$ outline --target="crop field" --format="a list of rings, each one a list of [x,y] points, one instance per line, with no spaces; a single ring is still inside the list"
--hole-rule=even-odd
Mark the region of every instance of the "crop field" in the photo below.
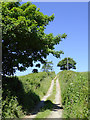
[[[82,72],[66,71],[66,70],[59,73],[58,74],[60,84],[61,88],[62,103],[64,110],[63,114],[63,118],[86,118],[86,120],[89,116],[88,115],[88,72]]]

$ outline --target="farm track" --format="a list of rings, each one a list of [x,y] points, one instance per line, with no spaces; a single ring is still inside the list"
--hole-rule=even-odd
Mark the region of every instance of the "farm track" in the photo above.
[[[63,110],[61,102],[61,91],[58,79],[57,77],[56,84],[56,92],[55,99],[53,103],[54,103],[54,106],[50,114],[46,119],[51,118],[62,118],[62,112]],[[44,105],[44,101],[52,94],[54,85],[54,81],[56,78],[56,77],[52,80],[51,85],[47,93],[42,99],[39,104],[38,104],[30,115],[25,116],[25,118],[31,118],[31,120],[36,117],[37,113],[40,111],[40,107],[41,109]]]
[[[62,112],[63,110],[61,102],[61,91],[58,79],[57,77],[56,84],[56,94],[55,98],[54,103],[55,104],[53,109],[51,113],[48,117],[49,118],[62,118]]]
[[[35,118],[40,109],[40,108],[44,106],[44,101],[52,94],[54,83],[55,78],[56,80],[56,76],[52,81],[49,89],[47,93],[41,100],[38,105],[37,105],[33,111],[30,115],[25,116],[25,118]]]

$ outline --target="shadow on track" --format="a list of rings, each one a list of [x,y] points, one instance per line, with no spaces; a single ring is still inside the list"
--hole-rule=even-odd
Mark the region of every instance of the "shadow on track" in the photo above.
[[[63,109],[63,107],[60,107],[60,104],[55,104],[50,101],[51,100],[48,100],[44,101],[40,101],[39,106],[39,110],[38,108],[37,110],[38,106],[33,110],[36,112],[32,112],[31,116],[32,115],[35,115],[39,112],[43,112],[48,109],[52,111],[56,111],[60,109]]]

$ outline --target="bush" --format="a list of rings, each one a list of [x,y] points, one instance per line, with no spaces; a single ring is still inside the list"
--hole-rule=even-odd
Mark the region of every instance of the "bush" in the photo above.
[[[2,114],[2,118],[19,118],[23,116],[24,115],[22,110],[22,106],[19,105],[17,99],[17,97],[9,96],[8,94],[8,98],[7,96],[5,100],[3,100],[2,105],[2,112],[3,110]]]

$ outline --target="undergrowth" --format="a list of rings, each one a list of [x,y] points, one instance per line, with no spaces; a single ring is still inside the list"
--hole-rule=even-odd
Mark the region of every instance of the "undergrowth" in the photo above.
[[[60,72],[58,75],[60,83],[61,89],[62,103],[64,110],[63,114],[63,118],[83,118],[87,119],[88,117],[88,73],[86,72],[82,72],[78,73],[80,72],[66,71],[67,70]]]
[[[25,115],[30,113],[38,102],[40,102],[40,100],[46,93],[51,83],[51,80],[55,77],[55,73],[53,72],[45,73],[47,72],[42,72],[38,73],[33,73],[28,75],[16,77],[5,77],[4,75],[2,82],[2,89],[3,87],[2,92],[2,118],[23,118],[24,116]]]

